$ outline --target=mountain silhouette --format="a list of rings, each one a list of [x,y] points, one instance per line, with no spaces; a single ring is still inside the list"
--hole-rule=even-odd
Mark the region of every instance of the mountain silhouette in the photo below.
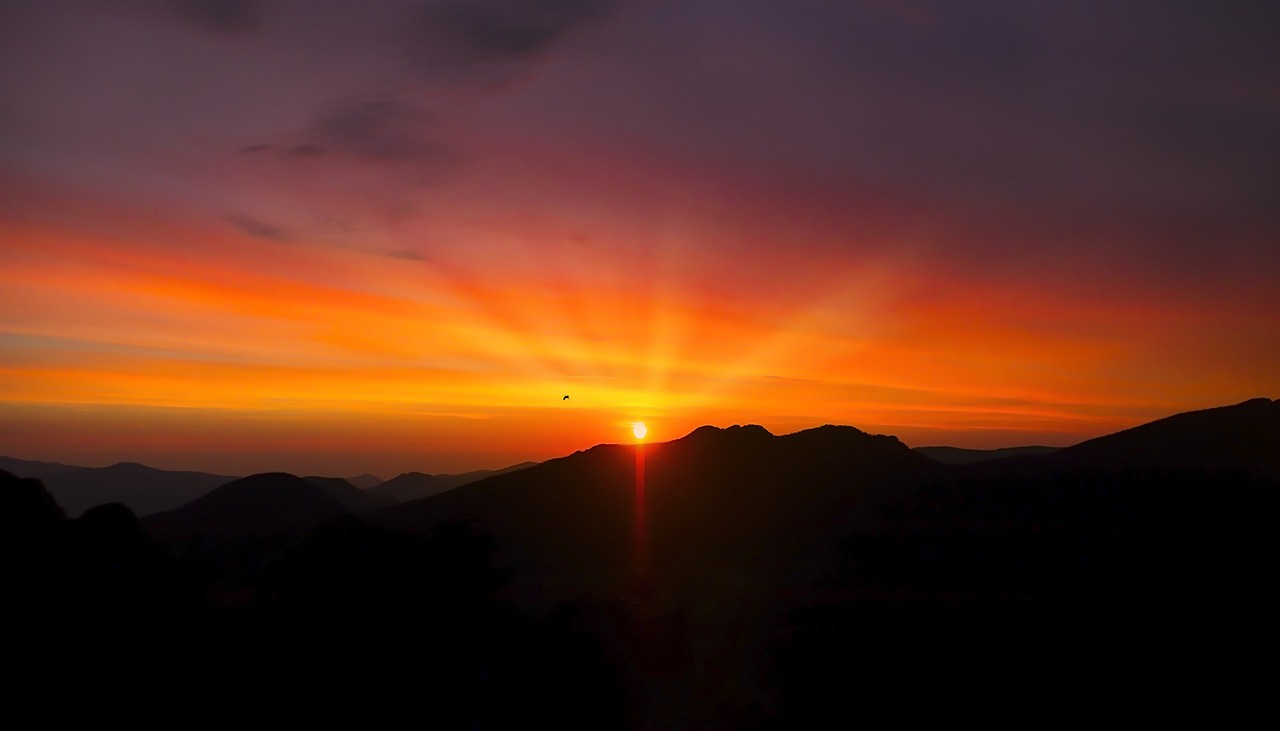
[[[312,476],[302,478],[307,482],[320,487],[327,494],[335,499],[348,511],[355,513],[391,505],[396,501],[384,496],[375,495],[358,488],[347,480],[339,478]]]
[[[491,470],[476,470],[463,473],[434,475],[436,482],[447,489],[451,489],[489,477],[510,472],[521,470],[537,464],[536,462],[523,462],[503,468]]]
[[[93,507],[74,520],[69,520],[37,478],[19,478],[0,470],[0,574],[6,594],[7,657],[33,673],[47,674],[56,671],[61,683],[84,688],[102,685],[101,660],[150,654],[162,647],[169,647],[181,621],[191,619],[178,604],[187,582],[174,580],[163,550],[150,539],[133,513],[123,504],[111,503]]]
[[[370,518],[404,530],[425,530],[447,521],[467,521],[496,538],[502,557],[515,567],[519,589],[529,589],[531,599],[554,602],[584,591],[622,590],[633,581],[637,459],[644,460],[645,500],[654,571],[684,588],[721,577],[768,582],[796,568],[811,547],[834,528],[820,526],[824,513],[857,497],[858,490],[897,473],[928,468],[933,464],[892,437],[866,434],[854,428],[829,426],[780,437],[754,426],[701,427],[680,440],[642,445],[604,445],[373,513]],[[773,546],[794,541],[795,551],[779,552]]]
[[[396,504],[425,497],[445,491],[449,489],[433,476],[428,474],[415,471],[401,474],[382,483],[370,489],[369,494],[389,500]]]
[[[169,543],[179,543],[198,538],[220,540],[255,537],[266,538],[299,538],[349,510],[330,493],[331,485],[321,484],[284,473],[263,473],[232,481],[177,509],[148,516],[143,523],[152,534]]]
[[[0,469],[18,477],[29,478],[39,478],[52,473],[83,468],[54,462],[45,462],[0,456]]]
[[[978,449],[969,449],[945,446],[914,447],[914,451],[940,463],[956,465],[971,464],[1012,457],[1030,456],[1055,452],[1060,448],[1045,446],[1023,446],[982,450]]]
[[[6,558],[18,558],[9,552],[26,548],[29,542],[48,536],[66,519],[64,512],[39,479],[22,477],[0,469],[0,539],[7,545]]]
[[[638,445],[604,445],[368,514],[371,521],[416,535],[448,523],[464,522],[495,540],[495,563],[510,574],[503,595],[535,613],[570,605],[574,622],[620,660],[634,702],[632,727],[663,727],[659,719],[686,718],[693,727],[744,725],[736,705],[746,708],[763,688],[736,680],[768,666],[762,632],[779,618],[787,604],[779,599],[808,589],[848,526],[862,519],[860,501],[898,479],[939,467],[892,437],[868,434],[851,427],[829,426],[777,437],[759,425],[724,428],[703,427],[676,441]],[[731,675],[692,672],[694,667],[732,667]],[[637,510],[639,463],[643,463],[643,511]],[[694,698],[718,699],[703,707]]]
[[[1244,471],[1272,478],[1280,477],[1280,401],[1258,398],[1233,405],[1182,413],[1119,432],[1089,440],[1056,453],[1053,457],[1057,463],[1084,467],[1153,466]]]
[[[143,516],[179,507],[236,478],[198,472],[161,470],[135,463],[123,462],[107,467],[58,470],[41,475],[46,487],[70,517],[76,517],[95,505],[117,502],[126,505],[136,515]]]
[[[432,496],[489,477],[523,469],[537,463],[527,462],[496,470],[481,470],[457,474],[432,475],[419,472],[407,472],[368,489],[369,494],[388,499],[393,503],[401,503]]]
[[[1011,593],[1051,603],[1145,603],[1193,580],[1215,587],[1235,576],[1256,557],[1272,551],[1265,517],[1280,509],[1280,405],[1265,398],[1230,406],[1180,414],[1046,454],[1001,459],[939,471],[888,497],[879,509],[884,520],[875,533],[855,538],[847,550],[865,554],[858,583],[890,581],[899,589],[932,592],[965,590],[975,597],[986,591]]]
[[[1271,627],[1277,606],[1267,577],[1280,553],[1273,517],[1280,511],[1280,480],[1274,470],[1280,426],[1275,402],[1261,398],[1232,406],[1180,414],[1047,454],[1015,457],[935,470],[880,494],[875,511],[879,520],[849,529],[824,580],[796,601],[771,641],[780,715],[787,726],[812,727],[849,714],[848,688],[862,688],[859,700],[896,703],[906,700],[901,679],[951,695],[954,704],[968,703],[982,687],[998,687],[1035,705],[1057,696],[1054,689],[1086,674],[1100,687],[1117,686],[1137,676],[1163,692],[1208,693],[1220,682],[1233,686],[1250,682],[1227,648],[1265,645],[1274,652]],[[1215,666],[1223,673],[1209,679],[1201,670]]]
[[[366,473],[352,477],[346,478],[349,483],[362,490],[369,490],[385,481],[381,478],[371,474]]]

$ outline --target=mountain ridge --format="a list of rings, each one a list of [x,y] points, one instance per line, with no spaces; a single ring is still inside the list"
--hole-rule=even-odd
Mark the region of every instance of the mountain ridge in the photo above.
[[[1254,398],[1234,404],[1179,413],[1086,441],[1049,455],[1053,460],[1080,465],[1126,464],[1215,469],[1242,469],[1260,472],[1272,477],[1280,476],[1280,400]]]
[[[142,522],[152,534],[169,543],[179,543],[201,537],[214,540],[231,540],[257,536],[276,538],[301,538],[324,523],[350,511],[323,486],[291,474],[277,472],[256,474],[230,482],[178,508],[146,517]]]
[[[940,446],[925,446],[912,448],[918,453],[922,454],[939,463],[957,465],[972,464],[994,460],[1053,453],[1063,448],[1040,445],[1032,445],[986,449],[973,449],[938,445]]]
[[[46,487],[72,519],[98,505],[117,502],[126,505],[135,514],[141,517],[181,506],[236,478],[229,476],[192,471],[177,471],[163,470],[132,462],[121,462],[105,467],[62,470],[40,476]]]
[[[761,427],[703,427],[672,441],[634,445],[602,444],[522,470],[487,478],[446,492],[369,513],[369,519],[396,529],[420,532],[451,521],[465,521],[494,536],[517,573],[538,577],[520,588],[537,603],[572,594],[575,581],[598,588],[625,586],[635,579],[627,556],[633,536],[638,482],[643,478],[645,511],[652,535],[654,570],[669,573],[685,586],[696,582],[700,566],[721,561],[743,566],[742,576],[758,571],[765,577],[787,572],[761,549],[775,539],[803,543],[805,556],[824,535],[811,530],[824,513],[891,475],[935,467],[893,436],[869,434],[855,428],[830,425],[776,437]],[[682,557],[681,545],[700,545],[699,552]],[[715,533],[699,532],[702,525],[717,525]]]

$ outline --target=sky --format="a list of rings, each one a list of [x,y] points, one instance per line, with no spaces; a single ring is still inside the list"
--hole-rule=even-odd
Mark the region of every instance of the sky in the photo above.
[[[646,421],[650,440],[674,439],[703,424],[758,423],[779,434],[834,422],[897,436],[911,446],[1067,445],[1181,411],[1280,395],[1280,43],[1280,6],[1270,2],[811,0],[0,0],[0,454],[97,466],[123,460],[236,475],[265,470],[334,474],[464,471],[560,456],[598,443],[631,441],[631,422]]]

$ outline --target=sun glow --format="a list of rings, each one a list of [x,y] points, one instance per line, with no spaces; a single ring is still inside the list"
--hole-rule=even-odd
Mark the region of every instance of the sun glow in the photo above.
[[[632,430],[634,435],[637,440],[643,440],[647,434],[647,426],[642,422],[634,422],[632,425]]]

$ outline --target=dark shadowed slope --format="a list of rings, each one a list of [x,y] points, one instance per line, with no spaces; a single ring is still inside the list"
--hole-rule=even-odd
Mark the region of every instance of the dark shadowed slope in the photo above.
[[[309,476],[302,479],[319,487],[336,500],[347,510],[351,512],[361,512],[395,504],[395,501],[384,496],[375,495],[360,489],[345,479],[315,476]]]
[[[673,587],[718,591],[721,584],[765,584],[797,571],[796,563],[807,561],[807,549],[840,525],[840,518],[829,513],[878,480],[910,470],[930,468],[931,463],[892,437],[870,435],[849,427],[825,427],[777,438],[759,426],[723,428],[704,427],[677,441],[639,446],[605,445],[375,513],[376,519],[397,527],[420,530],[447,520],[468,520],[495,536],[503,556],[518,572],[517,584],[550,600],[579,593],[623,588],[651,570],[653,579]],[[637,482],[640,463],[644,473],[644,531],[637,537]]]
[[[497,470],[481,470],[464,473],[433,475],[417,472],[405,473],[384,482],[370,489],[370,494],[389,499],[391,503],[401,503],[428,497],[493,476],[524,469],[538,463],[528,462]]]
[[[1061,449],[1056,447],[1042,446],[1026,446],[1002,448],[985,450],[960,448],[944,446],[915,447],[914,451],[940,463],[955,465],[973,464],[1012,457],[1019,457],[1053,453]]]
[[[1263,555],[1276,553],[1270,525],[1280,503],[1280,405],[1265,398],[1230,406],[1179,414],[1048,454],[986,462],[945,470],[894,496],[883,507],[884,522],[875,536],[858,538],[862,581],[887,582],[918,593],[949,591],[980,595],[986,591],[1055,602],[1095,603],[1146,600],[1195,585],[1216,585]]]
[[[83,467],[52,462],[33,461],[0,456],[0,469],[18,477],[29,478],[39,478],[52,473],[79,469]]]
[[[447,489],[452,489],[490,477],[520,470],[535,466],[538,462],[524,462],[501,469],[491,470],[479,470],[455,474],[442,474],[434,475],[436,481]]]
[[[346,478],[349,483],[362,490],[370,490],[385,481],[382,478],[368,473]]]
[[[1267,477],[1280,478],[1280,402],[1260,397],[1234,405],[1179,414],[1113,434],[1093,439],[1060,451],[1052,456],[1055,463],[1095,467],[1151,465],[1155,466],[1244,471]]]
[[[419,472],[408,472],[392,478],[369,490],[369,494],[390,500],[393,503],[400,503],[434,495],[449,489],[449,487],[442,485],[434,476]]]
[[[144,520],[144,524],[156,537],[169,542],[180,542],[199,537],[217,540],[247,537],[302,537],[323,523],[349,511],[323,487],[292,475],[281,473],[266,473],[239,479],[224,485],[178,509],[153,515]]]
[[[1222,408],[1181,414],[1053,453],[944,468],[882,496],[877,524],[848,531],[833,571],[781,622],[773,639],[782,729],[820,727],[859,712],[853,699],[875,703],[921,687],[956,692],[967,702],[998,686],[1010,697],[1032,699],[1089,678],[1094,688],[1128,687],[1135,676],[1159,691],[1152,708],[1175,696],[1211,697],[1217,683],[1232,691],[1256,682],[1251,666],[1238,660],[1239,647],[1269,658],[1276,653],[1274,571],[1280,552],[1274,517],[1280,513],[1280,480],[1274,472],[1280,429],[1275,403],[1264,399]]]
[[[42,477],[47,488],[71,518],[94,506],[114,502],[122,503],[140,517],[183,505],[236,478],[196,472],[160,470],[134,463],[121,463],[103,468],[82,468],[48,473]]]

